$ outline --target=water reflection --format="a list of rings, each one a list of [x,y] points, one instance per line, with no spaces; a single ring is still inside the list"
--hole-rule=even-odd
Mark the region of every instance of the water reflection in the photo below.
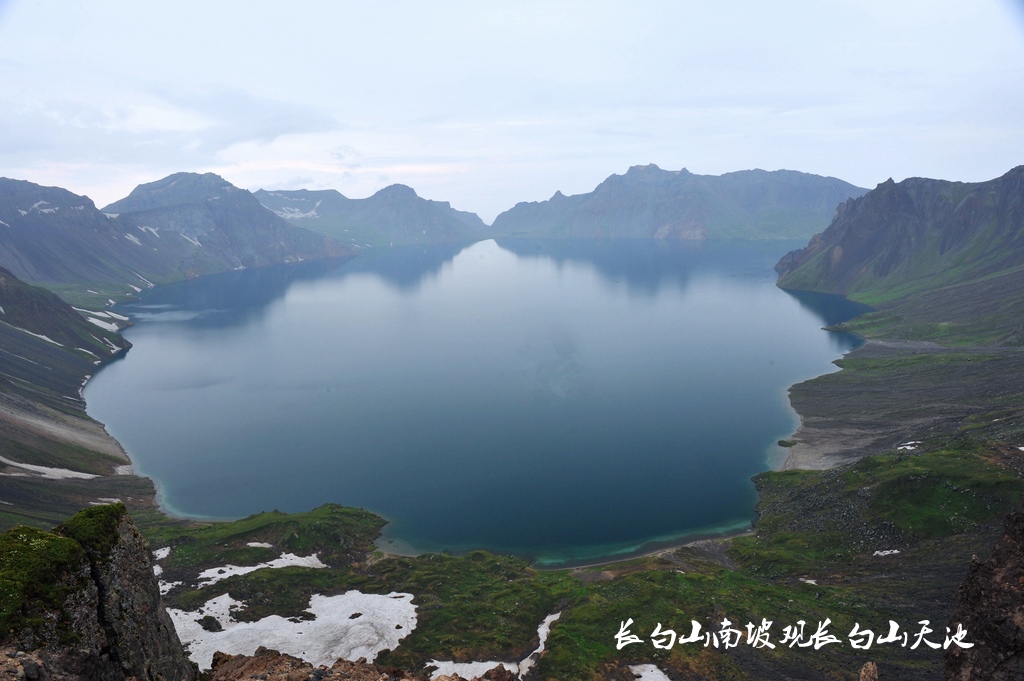
[[[282,299],[294,284],[345,278],[363,274],[375,277],[405,293],[414,294],[424,283],[436,278],[458,255],[474,244],[438,244],[369,249],[354,258],[332,259],[227,272],[147,290],[140,301],[118,305],[118,311],[131,315],[136,321],[178,323],[203,328],[242,326],[260,317],[270,305]],[[522,259],[543,259],[563,267],[571,264],[589,266],[610,285],[624,283],[631,293],[655,297],[664,286],[685,288],[692,277],[712,272],[765,281],[775,276],[768,266],[800,242],[780,241],[744,242],[744,247],[737,249],[734,242],[675,241],[631,239],[553,240],[501,239],[491,242]],[[836,295],[801,291],[787,291],[801,306],[821,318],[823,326],[831,326],[868,312],[871,308]]]
[[[849,342],[819,330],[839,313],[828,299],[789,296],[774,287],[772,265],[790,244],[669,244],[649,241],[560,243],[488,241],[466,246],[379,249],[344,263],[316,263],[267,271],[247,271],[147,291],[138,309],[149,314],[126,334],[135,345],[126,361],[104,368],[85,389],[90,411],[125,445],[141,471],[158,479],[167,504],[185,514],[235,517],[271,508],[295,512],[328,501],[369,508],[390,519],[386,539],[424,550],[488,548],[555,560],[581,559],[631,550],[647,543],[749,522],[757,497],[749,476],[765,468],[765,449],[796,426],[784,394],[791,383],[827,371]]]

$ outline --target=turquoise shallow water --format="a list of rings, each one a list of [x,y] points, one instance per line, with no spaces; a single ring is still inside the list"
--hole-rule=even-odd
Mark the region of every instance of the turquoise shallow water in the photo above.
[[[743,528],[752,518],[757,496],[749,477],[764,469],[775,442],[798,424],[785,396],[788,385],[834,369],[830,362],[854,345],[853,339],[820,328],[856,313],[844,300],[818,296],[795,297],[775,288],[772,266],[793,243],[668,244],[643,241],[544,242],[484,241],[473,245],[379,249],[345,262],[321,262],[230,273],[148,290],[140,302],[118,307],[137,323],[124,334],[134,345],[127,358],[101,370],[84,390],[91,414],[125,445],[139,472],[157,479],[165,507],[187,516],[238,517],[263,510],[299,511],[327,502],[366,507],[390,519],[382,545],[417,551],[485,548],[531,556],[542,562],[593,560],[692,535]]]

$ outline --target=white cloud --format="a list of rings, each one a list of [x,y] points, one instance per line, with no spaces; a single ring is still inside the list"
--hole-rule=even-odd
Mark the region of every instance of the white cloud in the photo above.
[[[127,194],[135,184],[181,170],[215,170],[240,186],[281,186],[297,176],[352,196],[369,196],[386,180],[413,185],[421,194],[491,218],[517,201],[589,190],[606,176],[642,162],[712,174],[751,167],[788,168],[838,176],[862,185],[913,174],[975,181],[995,177],[1019,162],[1022,147],[1024,26],[1013,3],[933,1],[792,0],[777,3],[739,2],[728,7],[665,1],[629,6],[611,2],[433,3],[299,3],[284,11],[260,4],[183,2],[165,6],[112,1],[75,7],[53,2],[11,3],[0,16],[0,163],[8,174],[88,193],[101,205]]]

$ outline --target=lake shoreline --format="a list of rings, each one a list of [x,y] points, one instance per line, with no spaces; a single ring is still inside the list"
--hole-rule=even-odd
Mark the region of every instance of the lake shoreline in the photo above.
[[[866,364],[915,362],[929,355],[952,354],[966,356],[983,350],[945,347],[933,342],[883,339],[866,339],[864,343],[838,360],[840,370],[795,384],[789,388],[790,403],[800,420],[799,428],[786,439],[795,443],[786,449],[786,457],[779,470],[825,470],[855,462],[865,456],[893,449],[912,440],[922,440],[932,431],[959,427],[963,418],[962,409],[949,406],[971,391],[965,387],[956,388],[956,380],[916,375],[901,369],[899,375],[874,374],[855,368]],[[930,393],[933,400],[939,385],[950,392],[941,409],[934,403],[930,409],[906,410],[905,406],[920,399],[920,392]],[[880,383],[896,385],[896,397],[882,404],[877,390]]]
[[[390,533],[411,539],[416,550],[468,550],[474,542],[560,566],[616,559],[642,554],[645,541],[687,542],[700,534],[749,525],[757,497],[748,479],[766,468],[764,446],[794,427],[796,422],[781,396],[792,381],[833,369],[830,362],[852,345],[849,338],[833,338],[820,330],[836,315],[829,301],[795,299],[774,287],[769,265],[777,259],[771,244],[725,244],[708,254],[655,248],[648,243],[616,247],[614,267],[586,249],[563,249],[562,256],[521,255],[486,241],[453,254],[448,249],[409,264],[404,252],[330,272],[240,272],[150,290],[126,311],[136,323],[130,335],[136,368],[114,367],[88,383],[89,411],[132,448],[138,472],[158,478],[158,506],[170,514],[200,521],[244,517],[270,504],[283,510],[303,510],[327,501],[371,509],[392,522]],[[441,494],[437,500],[414,501],[431,516],[407,518],[411,495]],[[703,355],[729,361],[720,371],[686,358]],[[486,500],[468,517],[462,505],[453,500]],[[288,347],[277,375],[266,360]],[[746,333],[753,319],[773,341]],[[513,533],[502,509],[518,509]],[[214,343],[197,351],[199,334],[213,337]],[[257,339],[244,349],[223,339]],[[758,415],[737,428],[737,413]],[[489,530],[476,515],[494,516]],[[499,483],[519,478],[524,489]],[[252,369],[238,372],[244,361],[255,359]],[[614,334],[607,327],[608,318],[620,322]],[[558,523],[540,510],[550,505]]]

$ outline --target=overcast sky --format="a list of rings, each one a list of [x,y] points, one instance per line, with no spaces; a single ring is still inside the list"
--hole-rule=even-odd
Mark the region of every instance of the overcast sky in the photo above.
[[[143,2],[0,0],[0,175],[64,187],[104,205],[128,194],[137,185],[178,171],[215,172],[244,189],[332,188],[359,199],[393,183],[409,184],[422,196],[478,213],[487,221],[518,202],[589,191],[607,176],[641,163],[711,175],[748,168],[789,169],[839,177],[864,187],[913,175],[967,181],[991,179],[1024,162],[1024,8],[1020,0],[761,0],[712,3],[677,0],[638,2],[399,2]]]

